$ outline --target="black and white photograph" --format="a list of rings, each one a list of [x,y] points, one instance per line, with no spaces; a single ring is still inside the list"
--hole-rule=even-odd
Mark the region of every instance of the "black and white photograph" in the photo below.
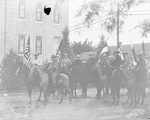
[[[150,118],[150,0],[0,0],[0,120],[149,120]]]

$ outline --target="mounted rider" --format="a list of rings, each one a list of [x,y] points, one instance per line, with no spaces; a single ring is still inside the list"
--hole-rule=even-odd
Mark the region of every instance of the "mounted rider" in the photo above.
[[[77,55],[77,56],[73,64],[75,65],[73,66],[79,67],[83,65],[82,62],[80,55]]]
[[[40,54],[38,53],[36,54],[34,54],[35,60],[33,61],[33,65],[39,68],[43,67],[42,66],[42,59],[40,58],[39,57]]]
[[[144,54],[142,53],[138,55],[138,59],[137,64],[135,67],[135,69],[137,73],[137,79],[142,82],[146,81],[146,63],[144,58]]]
[[[64,57],[61,62],[61,67],[62,71],[64,74],[68,74],[69,73],[69,69],[72,62],[71,61],[68,57],[68,55],[69,54],[65,53]]]
[[[96,58],[94,57],[94,53],[89,53],[89,58],[86,63],[85,66],[87,70],[91,71],[91,69],[93,65],[96,61]]]
[[[122,60],[120,55],[120,51],[116,50],[117,51],[114,51],[113,55],[115,56],[115,60],[113,61],[111,65],[116,69],[119,69],[122,64],[123,64],[123,60]]]
[[[121,69],[122,68],[126,70],[130,70],[129,69],[130,60],[127,52],[123,52],[123,56],[124,60],[123,61],[123,65],[121,65]]]
[[[100,64],[102,67],[102,75],[104,75],[106,73],[108,65],[108,55],[104,53],[103,55],[102,53],[102,57],[100,63]]]

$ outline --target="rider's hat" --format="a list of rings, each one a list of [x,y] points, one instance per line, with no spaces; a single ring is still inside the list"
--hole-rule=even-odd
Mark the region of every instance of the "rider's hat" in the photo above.
[[[137,55],[140,56],[144,55],[144,53],[143,52],[139,52],[141,53]]]
[[[106,57],[108,55],[105,53],[101,55],[104,57]]]
[[[126,52],[124,52],[121,54],[127,55],[129,54],[125,51]]]
[[[39,53],[34,54],[35,57],[38,57],[39,55]]]
[[[55,55],[51,55],[51,58],[57,57]]]
[[[77,58],[80,58],[80,55],[77,55]]]
[[[114,54],[119,54],[121,52],[117,50],[112,53]]]
[[[89,56],[93,56],[94,54],[95,53],[91,52],[90,51]]]

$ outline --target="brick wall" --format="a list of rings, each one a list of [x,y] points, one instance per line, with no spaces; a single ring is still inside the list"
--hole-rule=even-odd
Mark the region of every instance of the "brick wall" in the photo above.
[[[54,4],[55,6],[57,0],[25,0],[26,4],[26,9],[25,16],[26,16],[25,20],[23,20],[19,19],[18,15],[19,9],[19,0],[6,0],[6,46],[6,50],[13,48],[17,53],[18,51],[18,37],[19,33],[21,33],[25,34],[26,43],[30,34],[31,48],[31,54],[35,54],[35,40],[37,35],[41,35],[42,37],[42,49],[43,53],[41,57],[44,59],[50,58],[51,54],[54,54],[56,51],[56,46],[58,46],[58,41],[57,44],[54,40],[54,36],[60,36],[61,38],[61,33],[64,28],[67,24],[68,27],[69,19],[69,1],[67,0],[63,0],[60,5],[61,5],[61,20],[60,24],[54,24]],[[0,60],[4,55],[3,56],[4,51],[4,43],[5,29],[4,31],[5,25],[5,11],[4,13],[5,5],[5,0],[1,0],[0,3],[0,19],[1,17],[0,24]],[[51,6],[52,10],[50,15],[48,16],[43,13],[42,14],[42,22],[37,22],[36,19],[36,2],[40,2],[42,3],[42,7],[44,10],[44,5],[48,4]]]

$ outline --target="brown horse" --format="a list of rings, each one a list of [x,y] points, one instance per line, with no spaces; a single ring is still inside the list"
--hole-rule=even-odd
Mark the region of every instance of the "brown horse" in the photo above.
[[[99,71],[100,73],[99,68],[99,64],[96,59],[94,60],[92,60],[90,65],[89,63],[88,65],[88,61],[85,65],[86,67],[85,66],[85,70],[87,82],[88,83],[94,84],[96,86],[97,92],[96,96],[97,98],[101,98],[101,94],[102,86],[100,74]]]
[[[133,104],[133,99],[134,101],[135,107],[137,104],[137,100],[138,90],[139,86],[138,88],[139,85],[136,81],[136,80],[135,76],[131,70],[123,70],[124,74],[125,74],[127,79],[126,78],[125,85],[128,91],[128,97],[126,101],[124,102],[127,103],[128,103],[129,100],[131,100],[130,106],[134,105]]]
[[[111,87],[113,98],[113,104],[119,105],[117,104],[119,104],[120,94],[120,90],[124,83],[125,78],[126,79],[121,69],[119,68],[118,68],[114,70],[111,77]]]
[[[47,92],[48,88],[47,90],[48,86],[48,75],[41,70],[43,69],[40,69],[34,66],[31,70],[24,64],[23,63],[19,63],[19,68],[18,66],[17,74],[23,74],[24,83],[28,93],[30,99],[29,103],[31,103],[32,99],[31,97],[33,88],[38,87],[40,91],[40,94],[38,100],[39,101],[41,97],[42,91],[44,92],[44,101],[46,104],[47,100]]]
[[[72,96],[74,95],[73,93],[75,93],[75,94],[75,98],[77,95],[76,91],[77,87],[77,83],[79,83],[81,88],[82,88],[82,95],[80,95],[86,97],[87,95],[87,91],[86,93],[87,88],[85,87],[87,87],[87,83],[85,69],[82,63],[79,67],[79,65],[77,66],[74,62],[71,67],[71,70],[69,75],[70,79],[70,85]]]
[[[61,97],[60,101],[58,102],[61,103],[63,102],[63,98],[65,94],[64,95],[65,92],[69,93],[69,100],[71,104],[71,97],[72,99],[71,95],[70,84],[69,78],[66,74],[62,73],[61,73],[55,69],[51,69],[51,75],[52,79],[57,80],[55,82],[58,92],[60,91]]]

